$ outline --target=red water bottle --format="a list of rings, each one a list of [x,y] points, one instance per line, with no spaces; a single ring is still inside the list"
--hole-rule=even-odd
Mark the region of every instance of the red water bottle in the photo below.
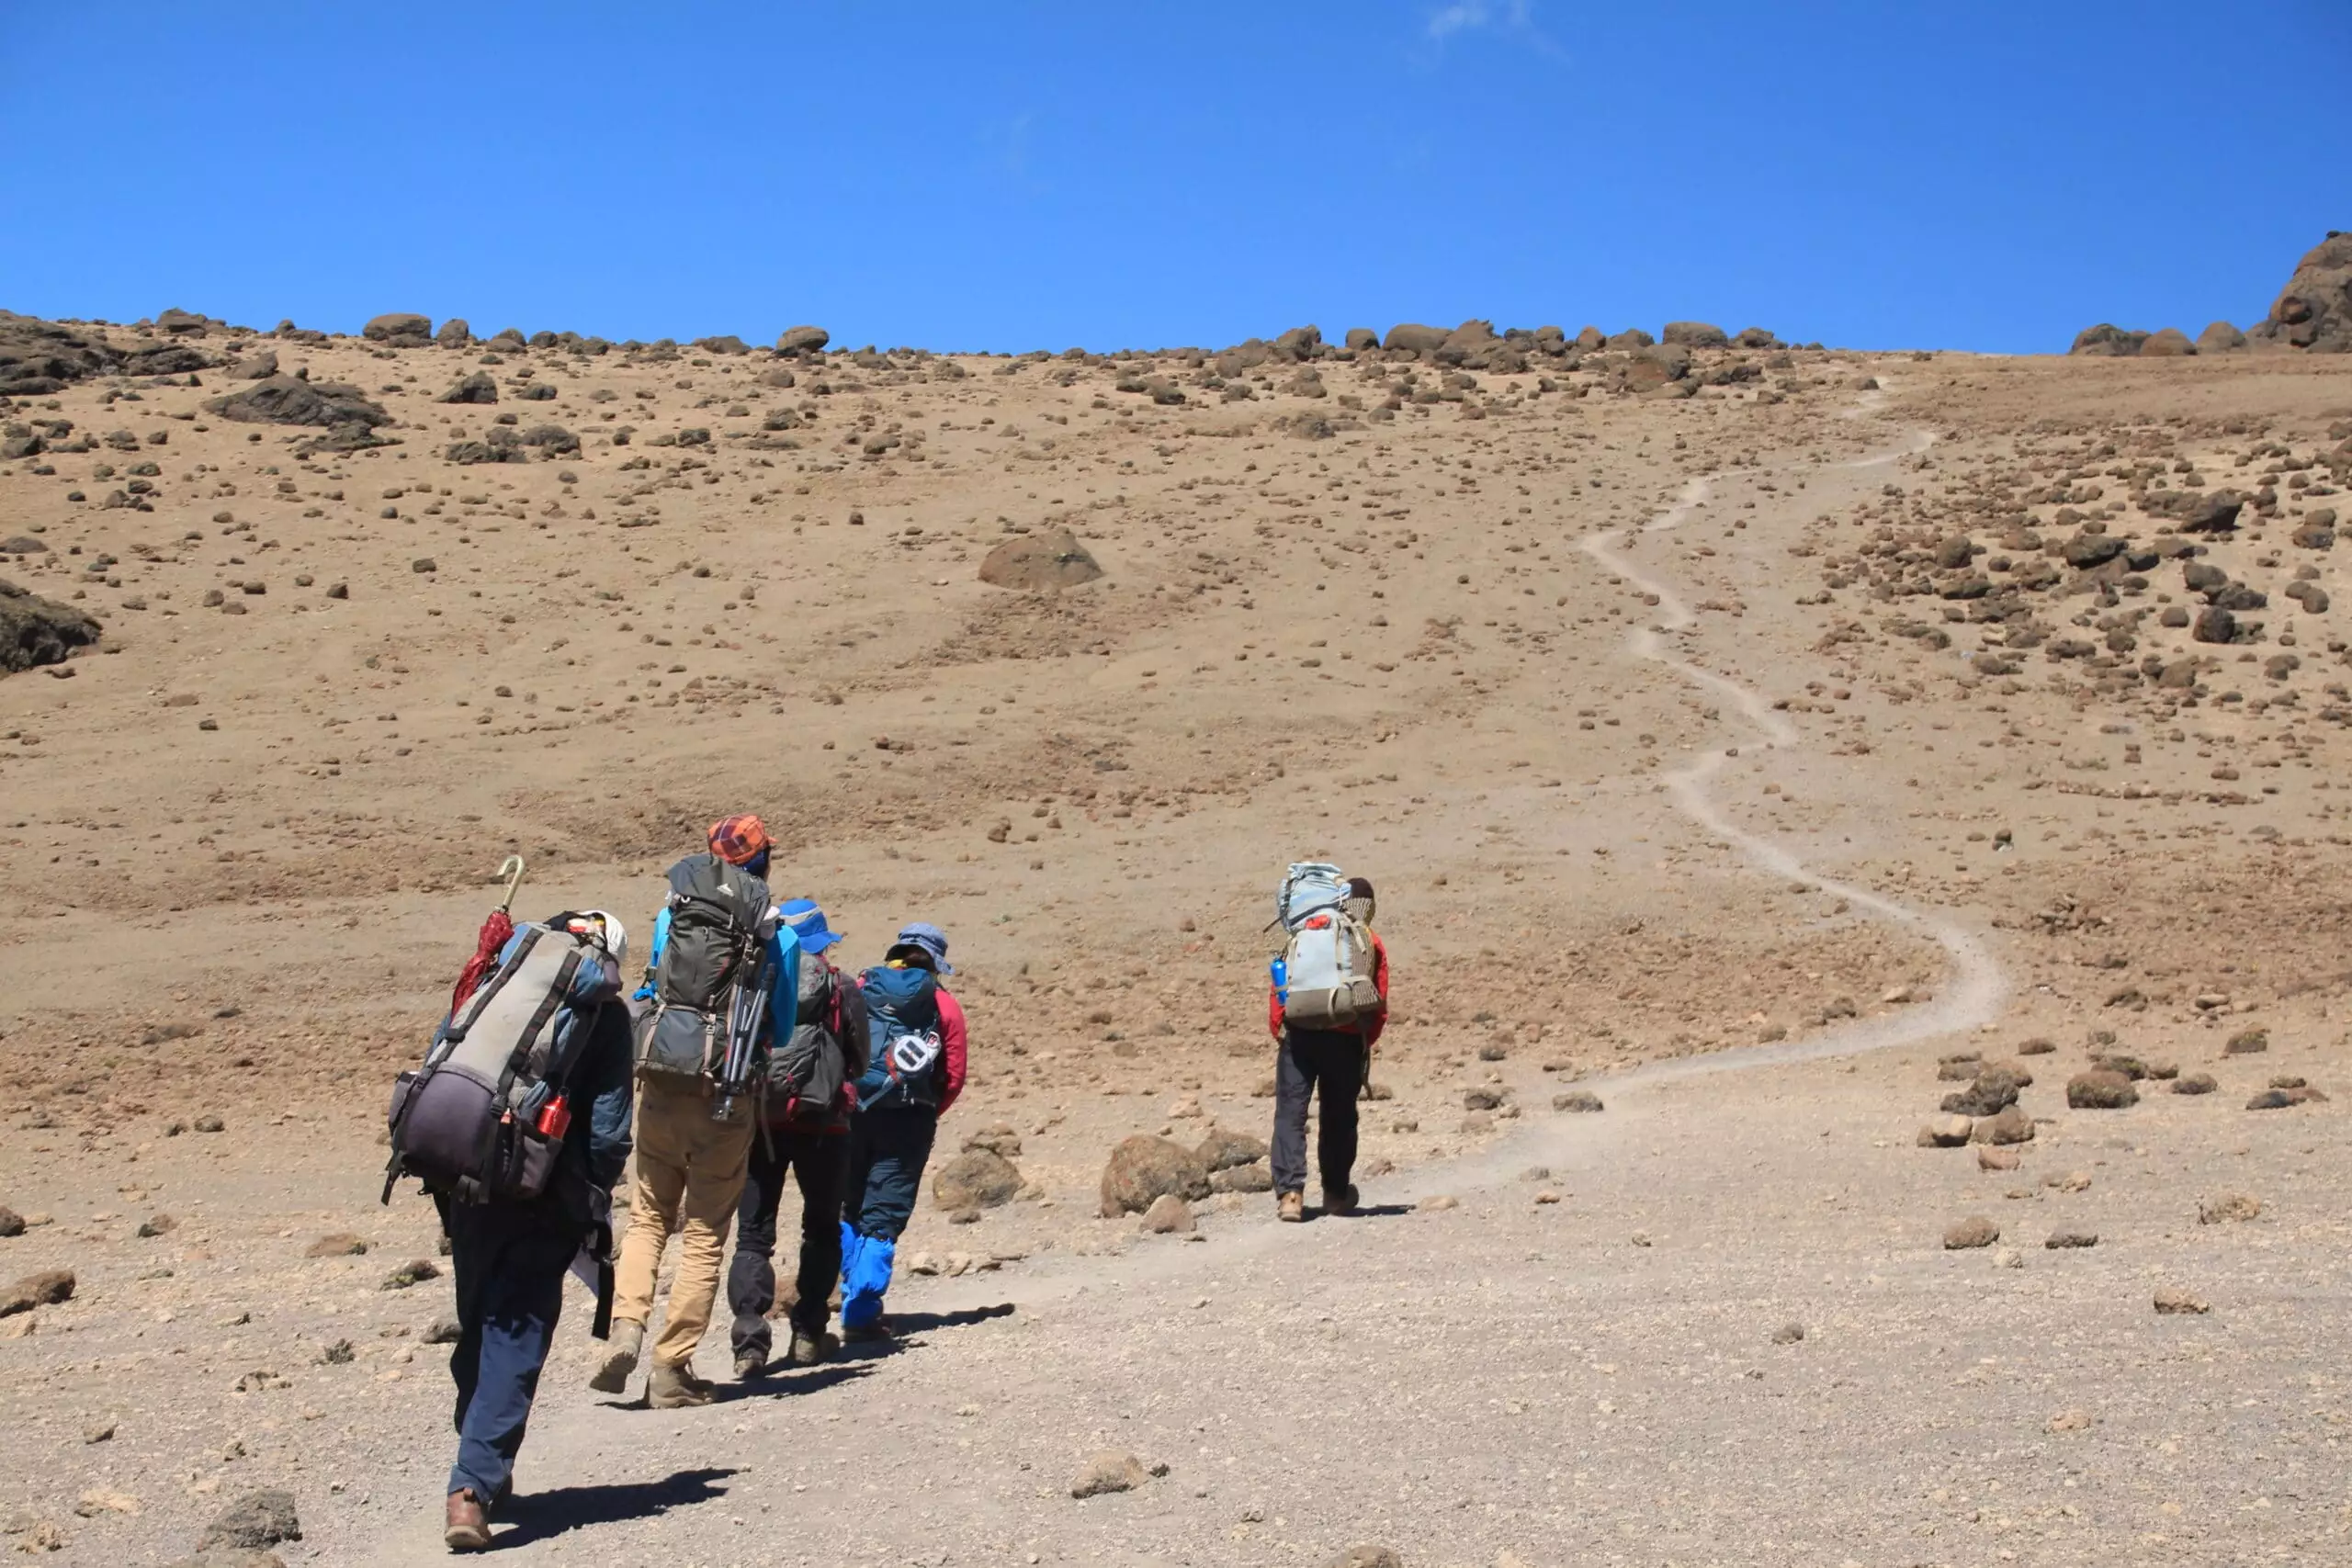
[[[571,1122],[571,1114],[566,1098],[559,1095],[543,1107],[536,1122],[537,1130],[542,1136],[560,1140],[565,1136]]]

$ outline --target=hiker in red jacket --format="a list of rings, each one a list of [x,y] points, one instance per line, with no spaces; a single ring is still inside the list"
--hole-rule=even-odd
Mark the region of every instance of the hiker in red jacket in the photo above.
[[[1362,904],[1372,947],[1373,976],[1380,1005],[1344,1027],[1307,1027],[1291,1023],[1287,1017],[1288,975],[1281,963],[1276,964],[1269,998],[1269,1027],[1279,1046],[1275,1121],[1271,1158],[1280,1219],[1295,1223],[1305,1219],[1306,1138],[1309,1100],[1320,1083],[1320,1118],[1317,1152],[1325,1213],[1342,1216],[1354,1213],[1359,1194],[1350,1179],[1358,1147],[1358,1097],[1368,1077],[1371,1053],[1385,1026],[1390,970],[1385,946],[1367,925],[1374,894],[1367,878],[1348,878],[1349,905]]]

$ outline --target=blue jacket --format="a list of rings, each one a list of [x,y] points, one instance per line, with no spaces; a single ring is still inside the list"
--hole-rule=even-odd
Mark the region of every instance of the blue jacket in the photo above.
[[[801,952],[797,934],[779,921],[767,944],[766,962],[772,979],[766,1013],[764,1040],[773,1040],[776,1019],[785,1019],[787,1031],[797,1017]],[[649,968],[659,968],[671,926],[671,911],[665,908],[655,918]],[[635,1000],[650,1000],[655,994],[650,977],[633,993]]]

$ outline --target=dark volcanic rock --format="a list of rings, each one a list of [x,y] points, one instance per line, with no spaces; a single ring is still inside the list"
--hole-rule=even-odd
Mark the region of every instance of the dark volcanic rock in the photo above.
[[[0,580],[0,672],[11,672],[63,662],[74,649],[95,643],[102,633],[100,623],[71,606],[36,595],[10,581]]]
[[[1101,1213],[1114,1219],[1125,1213],[1142,1213],[1162,1195],[1172,1193],[1189,1202],[1210,1195],[1209,1172],[1199,1156],[1169,1139],[1139,1134],[1128,1137],[1116,1146],[1107,1163],[1101,1182]]]
[[[1730,339],[1722,328],[1701,321],[1679,321],[1667,322],[1660,333],[1664,344],[1713,348],[1728,346]]]
[[[485,372],[478,370],[467,375],[436,400],[445,404],[494,404],[500,400],[496,381]]]
[[[432,342],[433,325],[430,317],[412,312],[393,312],[374,317],[363,327],[363,335],[368,340],[396,347],[429,345]]]
[[[1391,327],[1381,346],[1389,351],[1408,350],[1424,358],[1431,358],[1451,334],[1444,329],[1419,323],[1399,323]]]
[[[60,391],[67,385],[118,367],[122,355],[100,337],[68,326],[0,310],[0,395],[40,396]]]
[[[462,348],[469,346],[473,341],[468,321],[461,318],[451,318],[444,322],[435,334],[435,342],[440,346],[447,348]]]
[[[281,1490],[264,1490],[246,1495],[216,1516],[198,1540],[198,1553],[219,1550],[257,1551],[287,1541],[303,1540],[294,1495]]]
[[[813,354],[821,352],[830,341],[830,334],[825,329],[808,325],[791,327],[779,335],[775,347],[780,352],[793,354]]]
[[[384,408],[367,400],[356,388],[329,383],[315,383],[295,377],[279,374],[205,405],[212,412],[225,418],[245,422],[332,428],[354,424],[368,430],[390,420]]]
[[[2264,322],[2254,330],[2256,335],[2314,352],[2352,354],[2352,233],[2334,231],[2303,257]]]
[[[2086,329],[2077,334],[2069,350],[2069,354],[2119,356],[2136,355],[2150,334],[2120,329],[2108,323],[2101,323]]]

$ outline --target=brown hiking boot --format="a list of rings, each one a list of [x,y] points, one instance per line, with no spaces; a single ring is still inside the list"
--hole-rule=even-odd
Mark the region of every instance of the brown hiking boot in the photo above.
[[[1359,1195],[1356,1188],[1351,1184],[1337,1189],[1327,1187],[1323,1190],[1323,1210],[1328,1215],[1347,1216],[1354,1214],[1358,1206]]]
[[[840,1342],[835,1336],[826,1330],[819,1330],[813,1336],[795,1330],[792,1337],[787,1357],[787,1364],[796,1367],[814,1366],[828,1360],[839,1348]]]
[[[609,1394],[624,1393],[637,1366],[645,1331],[643,1324],[621,1320],[612,1324],[610,1337],[588,1384],[593,1391]]]
[[[697,1407],[710,1404],[715,1396],[715,1385],[695,1375],[689,1362],[672,1366],[657,1361],[652,1364],[648,1382],[647,1404],[655,1410]]]
[[[445,1515],[445,1544],[451,1552],[463,1552],[487,1550],[492,1544],[484,1507],[471,1489],[467,1487],[447,1495]]]
[[[1305,1217],[1303,1194],[1297,1191],[1286,1191],[1278,1196],[1278,1219],[1285,1223],[1301,1223]]]

